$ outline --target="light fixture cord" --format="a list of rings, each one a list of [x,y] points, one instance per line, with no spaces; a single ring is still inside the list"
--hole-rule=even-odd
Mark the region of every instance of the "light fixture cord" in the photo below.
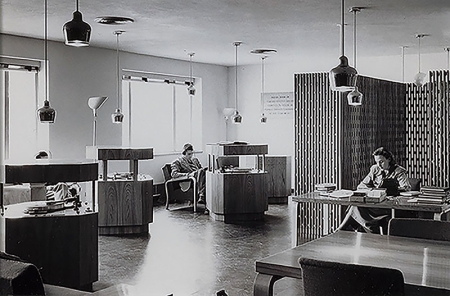
[[[49,82],[48,75],[48,40],[47,42],[48,36],[48,11],[47,13],[48,7],[47,0],[45,0],[45,22],[44,26],[45,30],[44,35],[44,56],[45,76],[45,101],[48,101],[48,80]]]
[[[238,52],[238,48],[239,44],[237,43],[235,43],[235,48],[236,46],[235,53],[235,86],[236,84],[235,91],[235,104],[236,112],[238,109],[238,80],[237,76],[238,72],[237,66],[238,68],[238,56],[237,58]]]
[[[262,80],[261,91],[262,89],[261,98],[261,114],[264,115],[264,102],[265,84],[265,61],[266,57],[264,55],[261,59],[261,72]]]
[[[76,11],[79,11],[79,4],[78,0],[76,0]]]
[[[357,11],[355,8],[353,11],[354,15],[354,19],[353,38],[353,47],[354,45],[353,54],[353,63],[354,63],[353,67],[356,68],[357,68],[357,28],[356,30],[357,22],[357,18],[356,13],[357,15]]]
[[[344,23],[344,0],[342,0],[341,3],[341,56],[344,56],[344,37],[345,39],[344,32],[345,31],[344,28],[345,24]]]
[[[419,42],[419,49],[418,47],[419,51],[418,54],[419,70],[419,74],[421,71],[421,37],[419,34],[418,38]]]
[[[191,53],[189,54],[190,58],[190,85],[194,84],[193,83],[192,70],[192,58],[193,54]]]
[[[402,82],[405,82],[405,46],[402,46],[401,49],[402,49],[401,53],[402,57]]]
[[[445,49],[447,52],[447,67],[449,71],[450,69],[450,47],[448,47]]]
[[[120,109],[120,102],[119,98],[120,94],[120,85],[119,87],[120,79],[120,69],[119,71],[120,66],[119,47],[119,37],[120,33],[118,32],[116,32],[116,53],[117,71],[117,109]]]

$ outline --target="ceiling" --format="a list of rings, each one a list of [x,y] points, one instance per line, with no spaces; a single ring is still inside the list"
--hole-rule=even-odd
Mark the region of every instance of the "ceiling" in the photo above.
[[[194,61],[222,65],[235,65],[235,54],[234,41],[243,41],[238,53],[239,64],[260,64],[260,57],[250,54],[251,50],[257,48],[274,48],[279,51],[271,60],[290,62],[294,60],[317,58],[323,55],[338,57],[340,51],[339,46],[340,0],[193,0],[189,1],[169,0],[116,0],[94,1],[80,0],[79,5],[84,20],[92,26],[91,46],[115,49],[116,39],[112,32],[119,29],[127,31],[120,38],[120,49],[130,52],[185,60],[189,60],[188,52],[195,52]],[[402,46],[408,46],[405,54],[417,54],[418,43],[415,35],[419,33],[431,34],[422,40],[422,53],[445,53],[443,48],[450,45],[450,0],[347,0],[345,6],[347,11],[353,6],[369,7],[357,15],[358,47],[358,56],[400,55]],[[0,0],[0,33],[39,38],[44,37],[44,1],[16,0]],[[72,19],[72,14],[75,9],[75,0],[48,0],[49,39],[63,42],[62,28],[64,23]],[[100,25],[93,20],[97,17],[111,15],[135,18],[135,23],[119,26]],[[346,55],[352,57],[352,15],[349,11],[346,16]]]

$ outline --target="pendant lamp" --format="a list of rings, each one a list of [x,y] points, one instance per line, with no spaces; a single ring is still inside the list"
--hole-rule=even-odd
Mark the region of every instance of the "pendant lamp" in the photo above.
[[[357,40],[356,36],[357,34],[357,21],[356,23],[357,16],[356,18],[357,13],[361,11],[362,7],[352,7],[350,11],[351,12],[352,12],[354,17],[353,20],[354,25],[353,28],[353,61],[355,69],[357,65],[356,59],[357,60]],[[348,105],[354,106],[358,106],[362,105],[363,94],[359,91],[357,86],[355,84],[355,89],[352,91],[347,94]]]
[[[330,84],[332,90],[341,92],[345,92],[354,90],[356,83],[357,77],[357,73],[356,69],[348,65],[348,60],[344,52],[344,33],[345,29],[344,16],[344,0],[341,0],[341,36],[341,49],[340,64],[336,67],[331,70],[329,74]]]
[[[261,115],[260,122],[263,124],[267,122],[267,118],[264,113],[264,103],[265,85],[265,58],[266,60],[267,56],[262,56],[261,59],[261,101]]]
[[[238,70],[238,47],[243,43],[238,41],[233,43],[233,44],[235,47],[235,113],[232,118],[232,122],[235,124],[240,124],[242,121],[242,116],[239,114],[238,109],[238,76],[237,78]]]
[[[49,80],[48,53],[48,23],[47,0],[45,0],[44,3],[45,7],[45,11],[44,16],[45,16],[44,27],[44,55],[45,80],[45,95],[44,106],[38,109],[37,112],[41,123],[54,123],[56,115],[56,111],[50,106],[48,88]]]
[[[73,19],[70,21],[64,24],[63,29],[65,40],[65,44],[69,46],[80,47],[89,46],[90,37],[91,29],[90,25],[82,20],[82,15],[79,9],[79,5],[78,0],[76,0],[76,10],[73,14]]]
[[[119,36],[126,31],[118,30],[113,32],[114,35],[116,35],[116,62],[117,70],[116,74],[117,78],[117,108],[113,114],[111,115],[113,124],[114,123],[118,124],[122,123],[124,115],[121,113],[120,106],[120,99],[121,95],[120,90],[121,77],[120,70],[120,65],[119,44]]]
[[[194,53],[188,53],[190,60],[190,76],[188,84],[188,88],[187,88],[189,96],[194,96],[196,91],[195,87],[194,86],[193,76],[192,65],[192,57],[196,54]]]
[[[419,69],[418,73],[414,76],[414,80],[413,83],[418,87],[420,87],[424,85],[425,83],[426,74],[422,72],[421,71],[421,59],[420,61],[421,55],[421,38],[422,38],[428,35],[422,34],[418,34],[417,33],[416,38],[418,38],[418,69]]]

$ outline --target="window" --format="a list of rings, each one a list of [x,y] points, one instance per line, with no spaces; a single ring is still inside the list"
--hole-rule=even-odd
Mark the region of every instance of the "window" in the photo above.
[[[197,149],[201,149],[202,145],[202,107],[200,85],[198,78],[195,85],[197,90],[196,96],[189,96],[187,90],[187,86],[184,81],[170,80],[163,76],[159,77],[153,75],[151,80],[140,77],[136,79],[130,76],[122,82],[123,97],[122,106],[126,119],[123,126],[123,145],[138,147],[154,147],[155,154],[179,152],[185,142],[191,142]]]
[[[31,64],[37,64],[30,66],[30,62],[22,60],[14,60],[10,59],[6,62],[2,59],[0,62],[1,69],[0,74],[1,81],[0,86],[3,105],[3,120],[2,124],[4,128],[4,158],[13,161],[24,161],[33,159],[39,150],[48,150],[48,125],[38,124],[37,112],[40,93],[38,92],[40,80],[39,62],[31,61]]]

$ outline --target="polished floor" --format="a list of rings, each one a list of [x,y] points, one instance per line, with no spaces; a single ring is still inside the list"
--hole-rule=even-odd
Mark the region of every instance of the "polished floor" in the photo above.
[[[150,226],[150,235],[146,237],[125,237],[103,236],[99,237],[99,281],[94,284],[94,291],[113,285],[124,283],[135,286],[135,294],[162,296],[171,295],[178,296],[193,295],[197,296],[216,295],[217,291],[224,289],[229,296],[253,295],[253,283],[255,276],[255,260],[265,257],[290,248],[293,230],[294,202],[286,205],[270,205],[263,223],[231,224],[215,221],[207,215],[194,213],[185,210],[167,211],[162,204],[154,207],[154,221]],[[293,279],[283,279],[275,284],[274,295],[302,295],[300,281]]]

